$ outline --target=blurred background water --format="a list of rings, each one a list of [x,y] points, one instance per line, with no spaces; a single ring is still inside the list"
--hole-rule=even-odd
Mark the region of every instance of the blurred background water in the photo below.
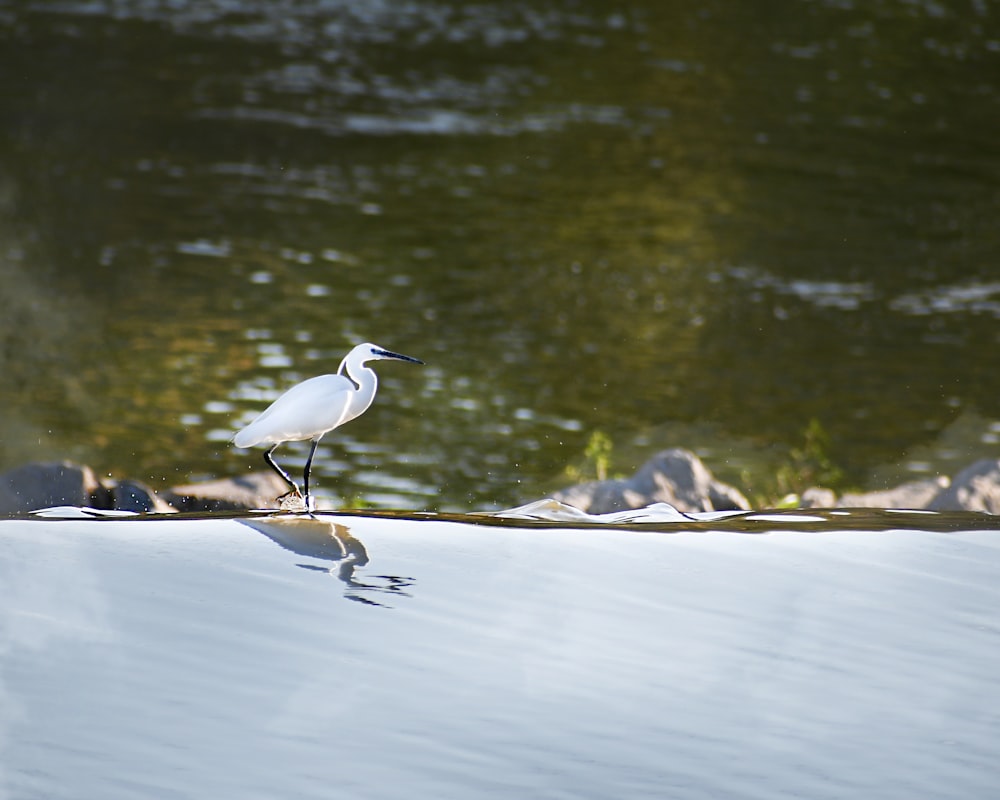
[[[561,484],[597,430],[614,442],[616,470],[627,471],[662,446],[690,446],[723,478],[766,474],[815,420],[830,437],[829,456],[850,483],[865,487],[952,470],[978,457],[1000,455],[1000,375],[993,365],[1000,325],[1000,2],[801,0],[755,3],[573,0],[503,2],[184,0],[0,0],[0,371],[0,468],[34,459],[69,457],[159,486],[260,468],[259,454],[232,450],[227,438],[291,382],[334,369],[352,344],[367,340],[424,359],[428,366],[381,365],[382,388],[373,411],[324,441],[315,466],[319,488],[331,501],[452,510],[513,505]],[[288,463],[304,463],[305,448],[288,447]]]

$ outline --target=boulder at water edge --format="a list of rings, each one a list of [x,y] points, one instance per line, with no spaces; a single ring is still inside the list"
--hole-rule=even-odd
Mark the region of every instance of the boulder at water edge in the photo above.
[[[49,507],[64,505],[102,509],[114,509],[138,511],[173,511],[150,488],[137,481],[118,481],[98,478],[90,467],[68,461],[56,462],[34,462],[0,474],[0,515],[13,515]]]
[[[981,511],[993,514],[1000,514],[1000,460],[987,459],[976,462],[955,475],[950,485],[931,500],[927,507],[932,510],[943,511],[960,510]]]
[[[678,448],[660,452],[640,468],[633,477],[626,479],[588,482],[557,492],[553,498],[592,514],[600,514],[645,507],[655,502],[665,502],[682,511],[749,510],[750,504],[739,490],[714,478],[698,457],[692,452]]]
[[[251,473],[237,477],[203,482],[171,488],[162,493],[162,497],[175,509],[185,512],[220,511],[231,511],[253,509],[273,509],[279,507],[276,498],[286,493],[288,488],[277,475],[270,471]]]
[[[812,505],[812,507],[857,507],[907,509],[924,509],[949,486],[950,480],[945,476],[938,476],[906,483],[891,489],[861,493],[846,493],[838,499]],[[807,506],[807,491],[803,496],[803,505]]]

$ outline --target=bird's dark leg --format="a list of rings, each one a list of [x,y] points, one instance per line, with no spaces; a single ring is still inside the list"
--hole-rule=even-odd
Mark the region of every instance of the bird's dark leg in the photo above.
[[[274,460],[272,454],[278,446],[276,443],[274,446],[264,453],[264,459],[267,464],[290,486],[291,490],[289,493],[294,493],[301,496],[301,491],[297,485],[290,477]]]
[[[321,436],[315,438],[312,443],[309,455],[307,459],[303,476],[304,480],[305,498],[308,507],[308,504],[310,495],[309,490],[309,482],[312,462]]]

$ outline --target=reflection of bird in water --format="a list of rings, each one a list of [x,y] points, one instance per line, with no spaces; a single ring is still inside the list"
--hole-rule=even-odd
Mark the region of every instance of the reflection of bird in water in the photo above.
[[[301,568],[334,574],[346,585],[345,597],[364,604],[380,606],[386,605],[369,598],[367,594],[380,593],[409,597],[407,590],[414,582],[413,578],[398,576],[380,575],[370,576],[367,583],[354,577],[356,568],[368,566],[369,556],[363,544],[351,534],[346,526],[312,515],[275,515],[257,518],[244,518],[237,521],[262,533],[283,548],[297,554],[326,561],[335,562],[336,566],[327,567],[311,564],[298,564]]]

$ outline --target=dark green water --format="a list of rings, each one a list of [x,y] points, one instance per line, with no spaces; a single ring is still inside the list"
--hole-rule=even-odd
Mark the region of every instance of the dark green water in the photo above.
[[[1000,381],[993,357],[1000,331],[1000,4],[911,2],[672,3],[0,2],[0,271],[5,301],[0,331],[0,466],[65,455],[160,486],[257,467],[258,455],[229,448],[229,434],[290,382],[334,368],[351,344],[368,339],[428,361],[422,370],[387,364],[374,409],[326,442],[317,461],[320,486],[330,497],[414,508],[468,509],[529,501],[558,484],[596,429],[610,434],[622,472],[663,446],[695,447],[723,478],[769,471],[815,418],[831,437],[830,456],[860,486],[953,469],[981,456],[1000,456]]]

